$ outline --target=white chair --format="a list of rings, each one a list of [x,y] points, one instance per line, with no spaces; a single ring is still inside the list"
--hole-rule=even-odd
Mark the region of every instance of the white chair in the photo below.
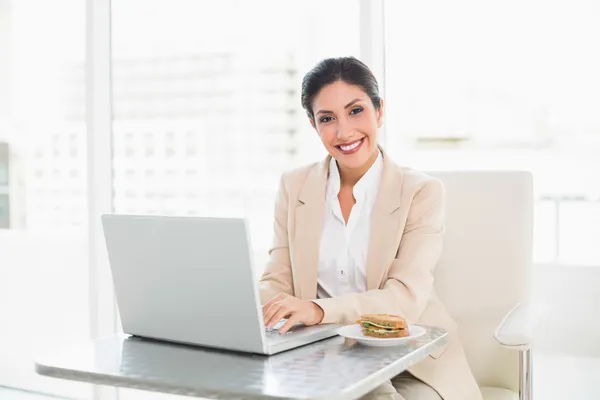
[[[474,375],[482,390],[485,400],[507,400],[511,399],[532,400],[532,366],[531,347],[536,329],[546,310],[544,306],[534,306],[530,303],[532,258],[533,204],[533,187],[531,175],[527,172],[507,171],[463,171],[459,172],[428,172],[442,180],[446,190],[446,230],[443,254],[435,272],[436,291],[459,326],[459,335]]]

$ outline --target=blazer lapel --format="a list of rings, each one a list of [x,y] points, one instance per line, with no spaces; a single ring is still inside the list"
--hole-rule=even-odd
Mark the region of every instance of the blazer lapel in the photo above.
[[[325,193],[330,161],[331,157],[329,156],[311,171],[299,193],[297,205],[295,211],[295,248],[293,254],[294,276],[297,280],[298,297],[302,299],[315,299],[317,294],[319,251],[322,232],[325,202]],[[384,165],[378,192],[371,216],[371,228],[367,261],[367,290],[378,289],[385,273],[395,255],[400,215],[397,211],[400,206],[400,195],[402,183],[402,172],[382,149]]]
[[[329,165],[330,155],[324,160],[312,169],[299,193],[298,202],[295,211],[295,224],[294,275],[298,280],[298,297],[302,299],[315,299],[317,295],[317,286],[320,242],[322,231],[325,201],[325,194]]]
[[[397,212],[401,202],[400,195],[402,183],[402,170],[382,151],[384,164],[378,192],[371,216],[371,227],[369,245],[367,257],[367,289],[372,290],[380,288],[383,277],[395,255],[398,232],[400,221],[400,213]]]

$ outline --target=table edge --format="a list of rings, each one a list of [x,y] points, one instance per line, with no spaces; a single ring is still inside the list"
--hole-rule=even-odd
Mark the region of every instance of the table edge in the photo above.
[[[42,376],[87,383],[95,385],[105,385],[120,388],[125,388],[188,396],[225,399],[229,398],[258,400],[271,399],[282,399],[284,398],[265,395],[259,395],[246,392],[239,392],[224,390],[190,388],[165,384],[157,384],[150,380],[139,382],[132,381],[132,379],[115,376],[108,376],[94,372],[87,372],[61,367],[50,366],[36,360],[34,364],[36,373]],[[425,359],[433,351],[447,343],[449,335],[445,329],[443,334],[420,348],[415,352],[426,355],[418,361],[412,362],[408,366],[399,359],[385,368],[376,372],[372,375],[352,385],[347,389],[331,396],[322,397],[314,400],[344,400],[360,398],[383,383]],[[301,397],[289,398],[299,400]]]

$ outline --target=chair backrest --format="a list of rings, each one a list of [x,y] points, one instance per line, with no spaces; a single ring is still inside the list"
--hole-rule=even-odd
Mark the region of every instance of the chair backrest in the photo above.
[[[494,339],[493,334],[504,316],[516,303],[528,300],[530,296],[531,280],[533,229],[533,187],[531,173],[518,171],[462,171],[458,172],[427,172],[443,181],[446,191],[446,229],[443,254],[435,272],[435,287],[439,297],[459,326],[459,335],[475,377],[481,386],[498,386],[518,391],[518,353],[501,348]]]

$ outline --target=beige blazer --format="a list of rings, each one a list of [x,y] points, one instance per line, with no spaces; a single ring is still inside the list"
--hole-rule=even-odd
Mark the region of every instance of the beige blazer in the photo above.
[[[425,174],[397,165],[383,152],[384,165],[379,190],[371,217],[372,224],[367,263],[367,292],[347,294],[341,297],[315,300],[324,311],[323,323],[353,324],[364,313],[388,313],[401,315],[411,323],[443,327],[450,333],[450,343],[432,354],[424,361],[410,368],[409,372],[436,389],[445,400],[482,400],[481,395],[456,335],[456,325],[436,296],[433,286],[433,272],[441,253],[444,229],[444,190],[441,182]],[[301,168],[283,175],[275,208],[274,241],[266,269],[260,281],[260,293],[263,304],[281,292],[303,299],[316,299],[319,251],[324,212],[326,184],[328,176],[330,155],[324,161]]]

